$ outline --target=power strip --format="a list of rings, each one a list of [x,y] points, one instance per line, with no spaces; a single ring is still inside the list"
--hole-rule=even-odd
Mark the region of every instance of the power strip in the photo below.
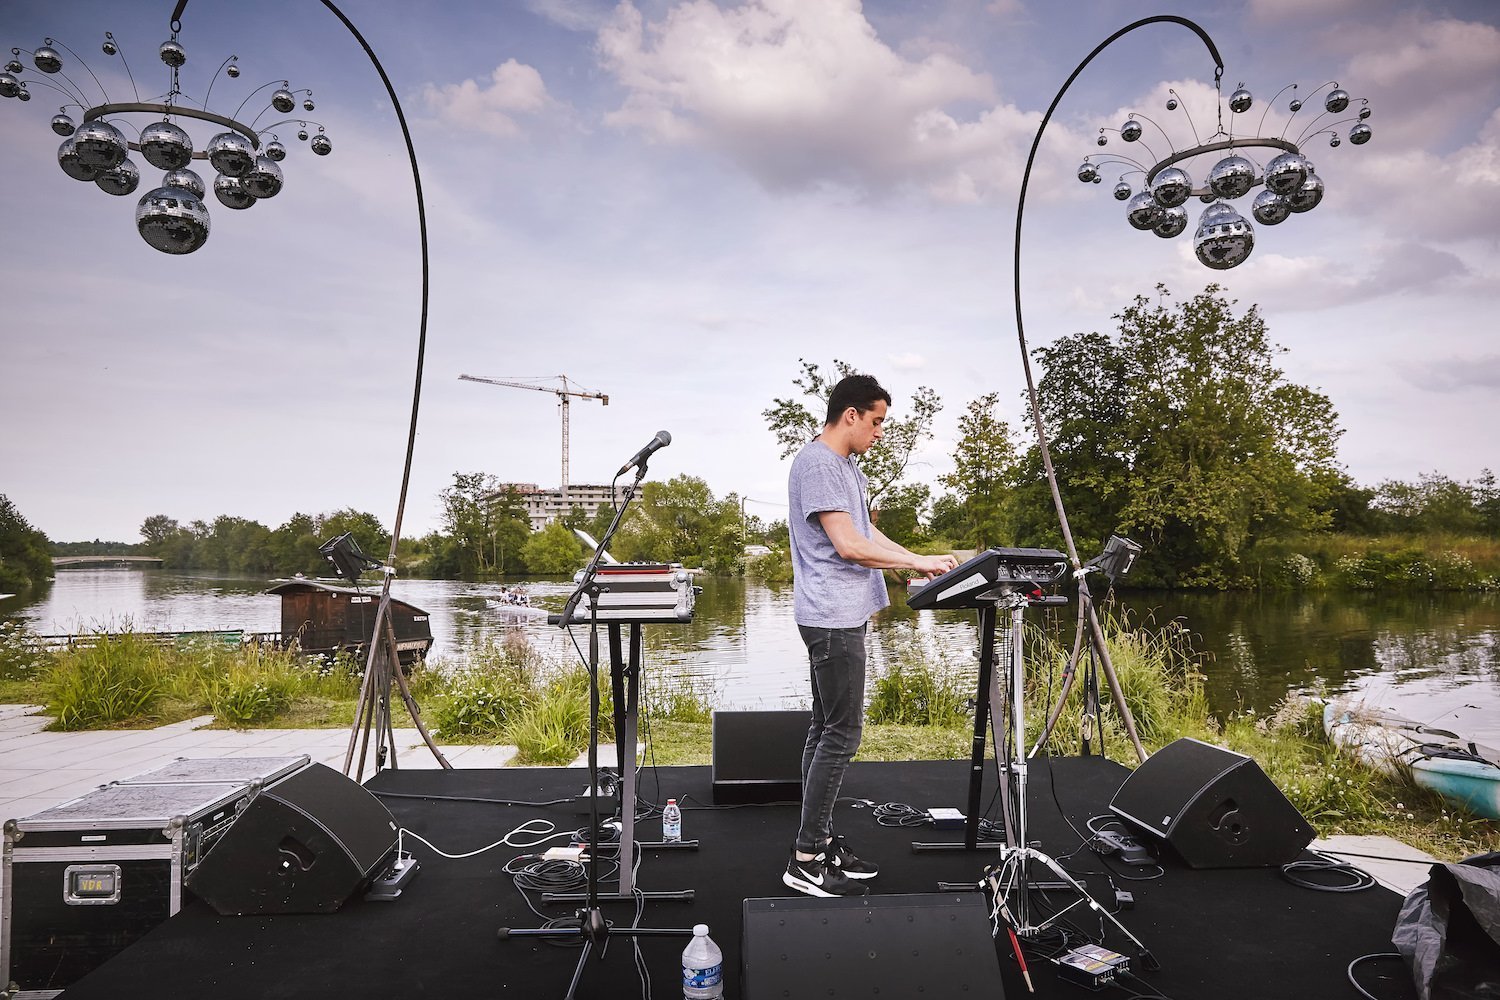
[[[1135,838],[1126,832],[1109,829],[1095,831],[1089,846],[1097,853],[1104,855],[1119,854],[1121,860],[1129,864],[1144,865],[1155,864],[1155,860],[1142,844]]]

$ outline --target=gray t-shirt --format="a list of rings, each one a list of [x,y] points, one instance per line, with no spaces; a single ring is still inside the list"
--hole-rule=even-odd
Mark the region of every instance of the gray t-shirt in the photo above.
[[[798,625],[823,628],[854,628],[864,625],[875,612],[888,605],[889,600],[881,571],[842,559],[820,523],[819,512],[840,510],[849,514],[857,531],[871,538],[871,524],[866,496],[867,480],[851,456],[843,459],[818,439],[804,446],[794,458],[789,477],[789,531],[794,580],[794,619]]]

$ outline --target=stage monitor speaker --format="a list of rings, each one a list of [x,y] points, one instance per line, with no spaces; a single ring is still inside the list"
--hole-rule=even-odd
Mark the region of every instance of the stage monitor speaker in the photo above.
[[[811,721],[810,710],[792,711],[756,711],[714,712],[712,728],[712,793],[715,804],[801,801],[801,759]]]
[[[1155,752],[1129,776],[1113,798],[1109,809],[1158,846],[1165,842],[1190,868],[1232,868],[1274,866],[1294,861],[1316,834],[1312,827],[1250,757],[1190,738],[1181,738]]]
[[[397,826],[389,810],[364,787],[339,772],[316,762],[264,787],[204,857],[185,885],[221,915],[333,912],[380,871],[396,850]]]
[[[1004,993],[998,958],[983,895],[976,892],[834,897],[751,898],[744,901],[741,996],[746,1000],[780,1000],[785,997],[980,997],[1003,1000]]]

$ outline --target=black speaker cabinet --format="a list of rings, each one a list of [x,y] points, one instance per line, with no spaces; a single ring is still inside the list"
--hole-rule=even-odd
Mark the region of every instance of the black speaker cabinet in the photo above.
[[[314,763],[265,787],[206,855],[185,885],[222,915],[333,912],[368,881],[395,852],[398,828],[388,809],[360,784],[324,765]]]
[[[1182,738],[1156,751],[1127,778],[1110,804],[1110,810],[1158,845],[1165,842],[1190,868],[1227,868],[1277,866],[1295,860],[1316,834],[1307,821],[1250,757],[1190,738]]]
[[[981,893],[967,892],[822,898],[807,897],[746,899],[743,904],[742,993],[744,1000],[869,997],[914,998],[923,996],[1004,998],[997,951]]]
[[[716,804],[789,801],[801,801],[801,757],[811,723],[810,710],[793,711],[758,711],[714,712],[712,729],[712,778],[713,800]]]

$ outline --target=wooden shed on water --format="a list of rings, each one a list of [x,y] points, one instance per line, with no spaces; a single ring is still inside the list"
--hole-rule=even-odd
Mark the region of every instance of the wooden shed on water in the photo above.
[[[368,593],[311,579],[296,579],[272,587],[267,592],[281,597],[281,641],[288,644],[295,640],[303,652],[333,655],[343,650],[362,656],[372,635],[380,593]],[[405,602],[391,598],[390,613],[400,662],[409,664],[426,655],[433,642],[428,613]]]

